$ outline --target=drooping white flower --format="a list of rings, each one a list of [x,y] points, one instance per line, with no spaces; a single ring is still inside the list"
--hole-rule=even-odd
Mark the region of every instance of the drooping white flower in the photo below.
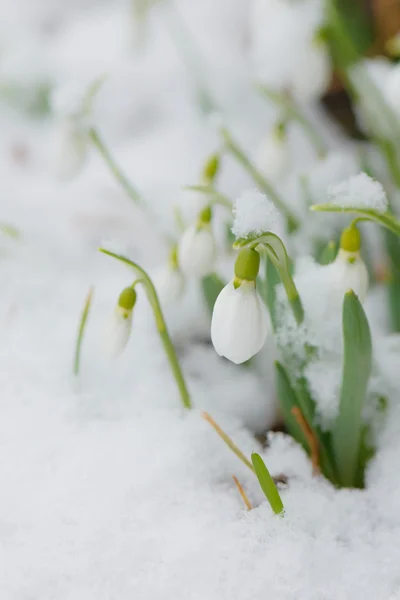
[[[202,277],[213,271],[217,256],[215,239],[211,229],[211,209],[207,206],[199,216],[197,224],[188,227],[183,234],[179,243],[178,250],[179,265],[181,270],[184,275],[189,276]]]
[[[155,286],[161,304],[166,306],[175,302],[183,295],[185,284],[185,280],[180,270],[169,265],[167,265],[159,268],[156,272],[153,278],[153,282]]]
[[[360,302],[364,302],[367,296],[369,279],[367,268],[359,252],[350,252],[341,248],[334,262],[327,267],[331,269],[331,286],[332,300],[341,304],[345,295],[349,290],[353,290],[358,297]]]
[[[121,292],[117,305],[111,318],[106,328],[104,344],[106,352],[110,357],[115,358],[121,354],[125,348],[129,340],[132,327],[132,322],[133,308],[136,302],[136,292],[132,287],[128,287]]]
[[[54,150],[53,160],[54,162],[54,169],[57,177],[62,180],[70,179],[79,173],[86,161],[89,150],[89,146],[86,131],[74,117],[66,118],[59,122],[55,131]]]
[[[290,90],[293,95],[298,101],[306,103],[318,100],[324,93],[329,85],[332,73],[332,67],[327,46],[321,42],[312,40],[297,52],[294,53],[294,67],[290,84]]]
[[[211,339],[217,353],[237,364],[247,361],[261,349],[264,344],[268,331],[268,318],[264,304],[257,292],[255,282],[244,280],[236,288],[234,279],[226,285],[220,293],[214,306],[211,327]]]
[[[282,177],[289,167],[289,151],[285,131],[279,126],[273,128],[269,133],[262,141],[258,150],[256,161],[259,169],[267,179],[276,180]]]

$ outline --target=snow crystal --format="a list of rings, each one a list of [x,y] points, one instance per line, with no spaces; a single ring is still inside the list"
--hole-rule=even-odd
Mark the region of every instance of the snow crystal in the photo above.
[[[332,205],[344,208],[351,207],[366,209],[365,208],[373,209],[384,213],[388,207],[388,203],[385,191],[381,183],[368,176],[366,173],[362,172],[357,175],[350,177],[349,179],[328,188],[328,196]]]
[[[267,196],[256,189],[244,191],[236,201],[233,209],[234,221],[232,229],[232,233],[238,238],[246,238],[252,235],[259,235],[268,231],[274,231],[282,228],[282,217],[272,202]]]

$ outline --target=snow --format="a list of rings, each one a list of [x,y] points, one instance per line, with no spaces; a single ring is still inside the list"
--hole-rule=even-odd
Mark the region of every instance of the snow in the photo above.
[[[282,229],[282,217],[272,202],[267,196],[256,189],[244,191],[236,200],[233,209],[234,221],[232,229],[232,233],[238,238],[246,238],[250,236],[257,236],[269,231],[275,232],[276,229]]]
[[[375,180],[362,171],[357,175],[353,176],[348,179],[328,188],[328,197],[332,205],[343,208],[352,207],[364,209],[373,209],[380,212],[386,212],[388,207],[387,197],[384,189],[381,183]]]
[[[60,89],[76,81],[79,88],[105,72],[109,74],[95,102],[93,121],[119,164],[142,193],[158,222],[128,199],[93,148],[80,175],[66,184],[55,180],[51,171],[52,139],[57,120],[52,114],[37,120],[0,97],[0,223],[12,224],[22,232],[17,240],[0,230],[0,591],[4,600],[232,600],[264,600],[268,595],[279,600],[369,600],[399,598],[400,475],[397,466],[400,453],[400,418],[398,400],[398,339],[387,332],[386,292],[381,285],[372,290],[365,305],[376,346],[373,391],[388,386],[388,413],[381,426],[377,453],[368,469],[366,490],[338,490],[323,478],[313,478],[310,463],[302,449],[283,433],[266,431],[279,423],[272,371],[277,352],[272,335],[251,367],[238,367],[217,356],[210,343],[210,318],[197,281],[188,281],[183,298],[163,310],[194,405],[192,412],[184,412],[143,289],[139,289],[129,344],[118,361],[109,361],[102,351],[103,334],[121,290],[135,278],[129,268],[98,252],[99,245],[120,249],[151,273],[167,262],[170,240],[177,241],[172,209],[185,184],[196,183],[206,158],[220,146],[214,130],[197,106],[191,78],[164,25],[163,2],[149,12],[142,48],[136,52],[129,2],[84,0],[59,3],[48,0],[1,0],[0,5],[0,42],[7,60],[2,65],[2,79],[33,88],[38,81],[47,80]],[[176,1],[176,6],[206,66],[207,82],[220,103],[225,122],[241,132],[246,152],[276,118],[255,101],[249,80],[247,6],[238,0]],[[328,369],[340,364],[340,325],[338,313],[328,312],[329,270],[296,251],[296,279],[309,319],[300,332],[287,317],[279,339],[289,342],[294,356],[301,356],[304,339],[321,346],[321,362],[307,373],[318,395],[320,418],[328,423],[336,411],[335,378]],[[221,441],[200,413],[208,411],[248,457],[254,451],[260,452],[273,475],[286,474],[289,483],[279,488],[286,510],[285,518],[274,517],[254,476]],[[238,199],[236,220],[241,235],[280,225],[276,212],[264,195],[252,190]],[[225,155],[217,188],[232,199],[255,184]],[[95,291],[83,344],[80,376],[73,377],[72,364],[79,318],[90,285]],[[318,230],[320,240],[330,241],[330,215],[306,214],[312,225],[298,234],[296,249],[312,247],[308,232]],[[338,178],[338,173],[308,156],[310,179],[318,189]],[[221,255],[217,270],[227,282],[232,274],[233,254]],[[226,211],[216,209],[214,226],[221,241],[227,224]],[[238,477],[254,508],[247,512],[231,477]],[[308,10],[303,29],[308,33],[319,20],[319,9]],[[303,139],[292,144],[291,156],[304,162]],[[338,137],[338,150],[356,160],[356,152]],[[289,43],[282,60],[288,62],[293,49]],[[287,195],[288,206],[296,205],[299,197]],[[297,7],[297,24],[304,13]]]

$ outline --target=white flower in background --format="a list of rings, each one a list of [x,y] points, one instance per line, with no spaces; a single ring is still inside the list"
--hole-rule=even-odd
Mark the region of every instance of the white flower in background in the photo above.
[[[120,295],[112,317],[106,329],[105,336],[105,348],[106,352],[110,357],[115,358],[122,353],[128,342],[131,334],[133,310],[137,296],[135,291],[131,286],[123,290]]]
[[[180,268],[183,274],[187,276],[202,277],[213,271],[217,256],[215,239],[211,227],[211,211],[210,207],[206,207],[200,214],[197,223],[187,228],[183,234],[179,243],[178,250],[178,256]]]
[[[262,83],[281,91],[290,91],[300,102],[308,102],[318,99],[325,90],[331,77],[331,67],[327,45],[317,36],[324,24],[324,4],[322,0],[305,0],[301,1],[279,0],[252,0],[250,11],[251,54],[256,77]],[[276,60],[270,59],[277,56]]]
[[[70,117],[62,120],[56,125],[53,154],[54,168],[56,176],[62,180],[70,179],[79,173],[83,167],[87,159],[89,151],[89,146],[86,129],[82,126],[76,118]]]
[[[293,62],[294,68],[289,88],[294,97],[300,102],[306,103],[318,100],[324,94],[328,87],[332,76],[332,67],[329,52],[326,44],[318,40],[312,40],[297,52],[294,53]]]
[[[383,90],[384,97],[385,99],[397,116],[400,116],[400,67],[397,63],[396,65],[392,65],[387,77]]]
[[[256,162],[259,169],[267,179],[274,180],[279,179],[288,171],[290,159],[286,133],[284,124],[278,123],[262,141],[258,150]]]
[[[341,304],[347,291],[352,290],[359,297],[360,302],[364,302],[367,296],[369,279],[368,271],[360,253],[361,241],[361,237],[357,228],[354,225],[343,231],[341,238],[340,247],[338,254],[334,262],[326,267],[330,270],[331,279],[332,300]]]
[[[211,338],[215,349],[218,354],[237,364],[247,361],[261,349],[264,344],[268,331],[268,318],[264,304],[256,290],[256,278],[259,270],[260,256],[254,249],[244,249],[239,254],[235,266],[235,278],[227,284],[220,293],[214,306],[211,327]]]
[[[185,279],[179,268],[177,250],[176,245],[171,251],[168,264],[161,267],[157,270],[153,278],[153,282],[162,305],[168,305],[173,303],[179,299],[183,294],[185,286]]]

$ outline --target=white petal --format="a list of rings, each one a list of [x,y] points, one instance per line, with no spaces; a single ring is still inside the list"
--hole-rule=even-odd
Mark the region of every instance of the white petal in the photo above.
[[[332,275],[332,296],[331,301],[341,305],[345,294],[351,289],[358,297],[360,302],[364,302],[367,295],[369,278],[367,269],[361,257],[358,255],[352,263],[348,261],[349,253],[343,250],[340,250],[336,259],[330,266]]]
[[[216,246],[214,237],[210,228],[204,228],[197,230],[196,226],[190,226],[184,233],[180,241],[178,250],[179,264],[182,273],[188,276],[201,277],[211,272],[214,267],[216,259]]]
[[[326,90],[330,82],[332,71],[328,50],[323,44],[309,43],[295,55],[295,67],[291,84],[291,90],[294,96],[301,102],[310,102],[318,99]]]
[[[161,304],[167,306],[168,304],[172,304],[180,298],[183,294],[185,283],[184,277],[178,269],[174,269],[167,267],[162,267],[154,274],[153,281]]]
[[[280,136],[276,132],[272,131],[269,135],[267,135],[261,143],[258,151],[257,160],[257,164],[259,168],[268,179],[278,179],[283,176],[289,165],[289,154],[287,141]]]
[[[232,280],[220,293],[214,307],[211,328],[211,338],[216,351],[220,356],[224,356],[228,359],[237,364],[244,362],[250,358],[262,348],[268,331],[268,320],[265,307],[255,288],[254,282],[243,282],[239,288],[235,289]]]
[[[124,311],[123,311],[117,307],[114,312],[106,328],[105,334],[104,345],[105,351],[109,357],[116,358],[121,354],[129,341],[132,325],[132,312],[126,317],[123,316]]]

